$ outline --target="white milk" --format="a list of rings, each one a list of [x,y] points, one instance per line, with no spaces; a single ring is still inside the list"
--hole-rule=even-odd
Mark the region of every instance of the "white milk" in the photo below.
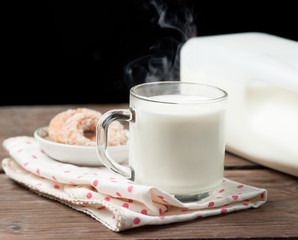
[[[161,101],[187,102],[189,104],[164,104],[131,98],[130,102],[136,113],[136,118],[135,123],[130,123],[130,153],[129,151],[130,165],[135,173],[135,182],[139,184],[152,185],[156,186],[172,194],[188,194],[204,192],[213,188],[220,184],[223,178],[224,156],[225,147],[224,140],[224,110],[223,103],[218,102],[214,103],[192,104],[203,99],[195,96],[166,95],[153,97],[153,99]]]

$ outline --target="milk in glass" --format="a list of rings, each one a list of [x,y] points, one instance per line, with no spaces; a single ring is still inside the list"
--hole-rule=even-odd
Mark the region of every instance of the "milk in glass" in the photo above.
[[[156,186],[172,194],[190,194],[199,193],[210,190],[219,185],[223,178],[224,156],[225,149],[224,136],[224,104],[217,102],[208,102],[208,98],[196,96],[172,95],[151,96],[149,101],[140,101],[131,95],[130,104],[136,111],[135,122],[130,123],[130,143],[129,158],[130,166],[133,170],[134,174],[134,181],[139,184],[150,185]]]

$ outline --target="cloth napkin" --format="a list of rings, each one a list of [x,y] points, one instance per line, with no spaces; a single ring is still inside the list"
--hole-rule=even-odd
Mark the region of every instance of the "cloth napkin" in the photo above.
[[[226,119],[226,142],[228,151],[260,164],[298,177],[298,110],[298,42],[263,33],[239,33],[231,34],[193,38],[186,42],[181,50],[180,69],[181,81],[203,83],[212,85],[222,88],[228,92],[228,99]]]
[[[6,139],[3,143],[4,148],[9,152],[11,158],[6,158],[2,160],[3,169],[10,178],[18,182],[36,193],[48,198],[58,201],[74,209],[89,215],[111,230],[116,232],[145,225],[157,225],[192,220],[215,215],[226,214],[235,211],[258,207],[266,202],[267,196],[267,190],[250,186],[226,179],[223,180],[221,185],[208,197],[197,202],[183,203],[179,201],[171,195],[155,187],[149,186],[138,185],[126,179],[112,173],[107,169],[103,167],[81,167],[56,161],[48,156],[40,147],[39,143],[34,138],[23,136]]]

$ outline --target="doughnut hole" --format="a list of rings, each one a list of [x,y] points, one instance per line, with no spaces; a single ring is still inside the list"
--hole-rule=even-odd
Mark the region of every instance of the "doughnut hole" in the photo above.
[[[98,119],[94,119],[88,118],[82,121],[80,126],[77,127],[81,129],[79,130],[82,130],[82,135],[86,138],[93,142],[97,141],[96,140],[96,126]]]
[[[83,132],[84,137],[87,138],[92,141],[95,141],[96,135],[95,129],[85,129]]]

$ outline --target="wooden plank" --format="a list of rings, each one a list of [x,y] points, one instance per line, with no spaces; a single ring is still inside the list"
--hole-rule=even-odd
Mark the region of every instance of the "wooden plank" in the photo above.
[[[298,237],[298,195],[297,190],[298,182],[297,178],[270,170],[239,170],[225,171],[225,176],[232,180],[268,189],[268,202],[259,208],[191,221],[160,226],[147,226],[129,230],[119,233],[115,233],[107,229],[98,222],[84,214],[80,213],[54,201],[39,196],[8,179],[4,174],[0,174],[1,191],[0,198],[0,214],[1,218],[0,229],[0,239],[67,239],[71,236],[72,239],[142,239],[177,239],[181,238],[185,239],[242,238],[279,238]]]
[[[264,168],[259,165],[251,161],[245,159],[241,157],[228,152],[226,152],[225,157],[225,169],[228,170],[252,169],[257,168]]]

